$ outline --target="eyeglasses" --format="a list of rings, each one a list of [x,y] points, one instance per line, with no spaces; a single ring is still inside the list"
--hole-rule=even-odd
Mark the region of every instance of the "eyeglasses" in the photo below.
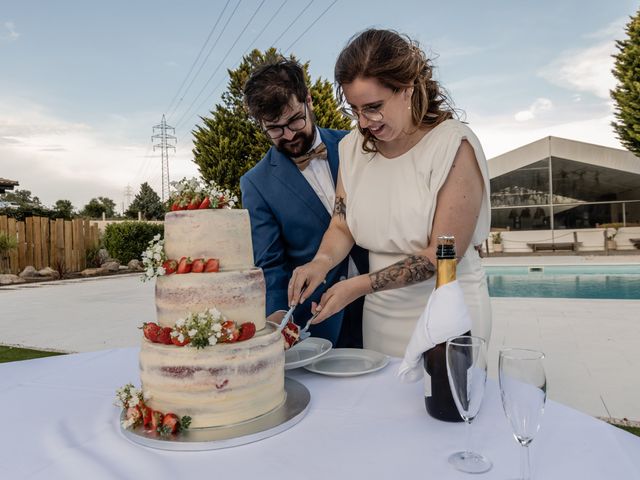
[[[376,122],[380,121],[384,118],[382,110],[387,102],[391,97],[397,93],[398,89],[395,89],[391,95],[386,99],[381,102],[380,105],[374,106],[365,107],[359,111],[356,109],[349,107],[344,107],[340,108],[341,113],[348,118],[357,121],[361,115],[368,120]]]
[[[296,132],[301,130],[305,128],[307,121],[307,104],[305,101],[304,106],[304,116],[302,117],[295,118],[285,125],[279,126],[273,126],[264,129],[265,134],[274,140],[283,136],[285,127],[292,132]]]

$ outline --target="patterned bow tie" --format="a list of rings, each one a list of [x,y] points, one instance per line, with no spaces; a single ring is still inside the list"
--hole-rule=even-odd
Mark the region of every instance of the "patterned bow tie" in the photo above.
[[[304,155],[297,157],[295,157],[292,159],[295,165],[302,171],[309,165],[312,159],[327,159],[327,151],[326,147],[324,143],[320,143],[319,145]]]

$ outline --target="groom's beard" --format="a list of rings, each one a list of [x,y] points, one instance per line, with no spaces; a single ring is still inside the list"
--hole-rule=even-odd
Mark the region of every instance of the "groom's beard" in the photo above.
[[[309,134],[302,132],[297,132],[291,141],[283,141],[276,145],[276,149],[288,157],[298,157],[308,152],[313,145],[315,135],[315,127]]]

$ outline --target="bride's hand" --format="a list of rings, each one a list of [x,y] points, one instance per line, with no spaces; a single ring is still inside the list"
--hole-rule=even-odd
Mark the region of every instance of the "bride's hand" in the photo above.
[[[360,275],[337,283],[327,290],[322,297],[319,306],[312,302],[312,313],[319,312],[311,324],[320,323],[341,310],[361,296],[367,293],[365,289],[366,285]]]
[[[330,268],[330,260],[320,257],[316,257],[311,262],[296,268],[293,272],[288,288],[288,299],[289,305],[304,303],[305,299],[313,293],[320,284],[325,283],[325,278]]]

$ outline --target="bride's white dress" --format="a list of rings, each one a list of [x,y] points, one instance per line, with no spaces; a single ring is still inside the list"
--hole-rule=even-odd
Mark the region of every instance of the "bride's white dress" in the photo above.
[[[487,164],[480,142],[472,131],[464,123],[451,119],[440,124],[429,132],[409,151],[399,157],[388,159],[378,153],[362,152],[362,136],[358,130],[351,131],[339,144],[341,178],[346,192],[346,220],[356,243],[369,250],[370,271],[375,272],[427,247],[435,212],[438,192],[445,181],[462,140],[466,139],[474,149],[485,187],[480,213],[469,248],[458,265],[457,276],[473,321],[472,333],[489,341],[491,330],[491,310],[486,280],[479,256],[473,245],[481,244],[489,234],[490,218],[489,178]],[[403,356],[409,339],[434,287],[435,277],[428,281],[402,288],[370,294],[365,299],[363,315],[363,347],[399,357]]]

